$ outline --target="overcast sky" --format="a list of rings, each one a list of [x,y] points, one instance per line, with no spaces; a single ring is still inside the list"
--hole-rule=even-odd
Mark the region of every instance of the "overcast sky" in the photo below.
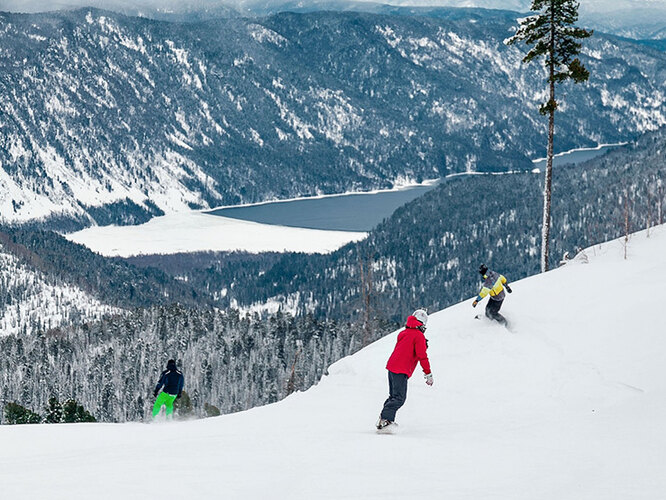
[[[153,8],[171,8],[185,4],[197,7],[203,7],[211,5],[219,5],[225,3],[218,0],[0,0],[0,10],[9,11],[32,12],[46,11],[80,7],[93,6],[110,9],[130,9]],[[232,0],[227,4],[237,4],[243,0]]]
[[[216,0],[0,0],[0,11],[27,12],[36,12],[76,7],[93,6],[114,10],[125,10],[156,9],[180,10],[184,7],[193,8],[212,7],[221,5],[240,6],[255,4],[269,4],[279,5],[280,0],[230,0],[226,1]],[[388,3],[398,5],[421,5],[434,6],[438,5],[471,6],[476,6],[524,11],[528,10],[531,0],[380,0],[376,3]],[[581,11],[586,10],[600,12],[622,8],[653,7],[666,8],[666,0],[581,0]],[[308,4],[309,0],[302,0],[301,4]]]

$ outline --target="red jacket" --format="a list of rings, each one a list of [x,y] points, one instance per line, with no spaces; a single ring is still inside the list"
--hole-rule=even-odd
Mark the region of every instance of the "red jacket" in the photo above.
[[[423,324],[413,316],[409,316],[404,330],[399,333],[396,345],[393,352],[388,361],[386,367],[390,372],[405,374],[410,378],[413,373],[419,361],[425,374],[431,373],[430,366],[426,351],[427,349],[425,336],[417,327]]]

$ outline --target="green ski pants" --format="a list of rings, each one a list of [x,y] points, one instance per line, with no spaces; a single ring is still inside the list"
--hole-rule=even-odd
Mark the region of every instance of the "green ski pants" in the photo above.
[[[176,398],[176,395],[172,395],[161,391],[157,397],[154,406],[152,414],[154,419],[158,415],[163,405],[166,406],[166,416],[171,417],[173,413],[173,404]]]

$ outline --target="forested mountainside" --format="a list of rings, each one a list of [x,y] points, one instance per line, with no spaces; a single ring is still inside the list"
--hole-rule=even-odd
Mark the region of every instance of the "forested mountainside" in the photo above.
[[[645,40],[640,40],[639,42],[644,44],[650,47],[657,49],[657,50],[666,51],[666,39],[647,39]]]
[[[206,307],[214,303],[212,298],[205,290],[200,292],[185,283],[154,267],[139,268],[119,259],[104,258],[79,245],[73,244],[58,234],[47,231],[0,227],[0,336],[15,333],[24,335],[91,320],[139,307],[149,307],[154,305],[178,303],[191,306]]]
[[[257,19],[220,19],[197,23],[170,23],[87,9],[77,11],[26,15],[0,13],[0,216],[4,222],[38,224],[63,230],[92,224],[137,223],[162,212],[287,197],[392,186],[397,182],[435,178],[462,171],[499,171],[530,167],[528,157],[543,156],[546,126],[536,109],[543,99],[544,71],[521,66],[522,50],[502,44],[516,26],[515,14],[498,11],[457,11],[448,18],[325,12],[303,14],[285,13]],[[556,123],[560,150],[624,140],[666,124],[664,88],[666,54],[637,43],[600,34],[585,42],[582,59],[593,75],[588,85],[562,87],[562,112]]]
[[[129,16],[136,16],[158,20],[178,22],[197,22],[218,18],[243,17],[263,17],[281,12],[291,12],[306,13],[318,11],[347,11],[397,15],[445,18],[460,17],[459,12],[467,16],[488,9],[511,11],[515,13],[528,13],[532,0],[472,0],[438,2],[441,6],[426,7],[364,1],[342,0],[310,0],[306,2],[295,0],[255,0],[232,4],[225,2],[210,2],[174,0],[142,1],[140,5],[131,5],[122,0],[68,0],[64,8],[89,7],[105,9]],[[629,8],[626,1],[600,0],[596,2],[588,0],[582,2],[580,22],[585,27],[632,39],[666,39],[666,6],[659,0],[632,1]],[[44,3],[40,0],[4,0],[1,9],[14,12],[44,12]]]
[[[69,279],[60,279],[37,270],[24,255],[18,254],[15,248],[10,249],[0,233],[0,336],[11,334],[26,335],[36,331],[40,331],[78,322],[97,319],[109,314],[118,314],[120,309],[103,303],[92,294],[72,284]]]
[[[127,316],[108,317],[102,321],[78,324],[72,328],[25,336],[0,337],[0,405],[15,401],[35,411],[42,411],[51,395],[64,399],[73,397],[101,421],[140,420],[149,415],[153,400],[152,392],[167,359],[176,356],[185,376],[185,388],[191,400],[193,415],[199,417],[213,414],[214,408],[227,413],[277,401],[295,390],[303,390],[318,382],[330,364],[361,347],[363,335],[348,326],[329,321],[318,321],[310,316],[297,318],[279,313],[263,320],[241,316],[236,312],[188,309],[175,305],[138,310]]]
[[[311,0],[306,3],[298,0],[259,1],[244,2],[243,7],[254,14],[267,15],[280,12],[345,11],[357,11],[384,14],[446,18],[460,17],[461,12],[466,16],[475,15],[484,9],[511,11],[515,13],[528,13],[532,4],[531,0],[518,1],[502,0],[496,1],[490,0],[450,0],[438,3],[445,6],[411,6],[407,4],[402,5],[345,0]],[[590,0],[585,0],[580,7],[580,25],[594,30],[634,39],[666,39],[666,5],[661,2],[633,2],[629,8],[626,2],[621,1],[601,0],[595,3]]]
[[[475,294],[479,284],[478,267],[483,261],[512,280],[538,273],[542,203],[543,173],[457,175],[444,180],[437,188],[399,209],[361,242],[348,245],[330,255],[286,254],[275,263],[271,258],[263,262],[255,258],[245,267],[241,261],[217,263],[212,259],[199,269],[191,268],[183,274],[191,286],[217,291],[220,303],[246,307],[282,303],[286,310],[337,318],[358,318],[364,314],[363,282],[372,281],[370,300],[373,316],[399,322],[417,306],[440,309]],[[573,256],[577,249],[624,235],[627,219],[629,231],[663,222],[666,173],[666,129],[646,135],[636,142],[583,164],[559,167],[554,170],[551,264],[556,266],[566,251]],[[162,265],[154,259],[143,258],[143,264]],[[236,271],[242,279],[234,278]]]
[[[0,228],[0,243],[5,244],[5,250],[21,260],[23,264],[55,281],[67,283],[95,296],[104,303],[123,308],[146,307],[162,304],[180,303],[186,305],[210,305],[206,292],[200,293],[187,284],[174,278],[162,271],[152,267],[138,268],[121,259],[107,258],[93,252],[81,245],[74,244],[54,232],[30,229],[8,228]]]

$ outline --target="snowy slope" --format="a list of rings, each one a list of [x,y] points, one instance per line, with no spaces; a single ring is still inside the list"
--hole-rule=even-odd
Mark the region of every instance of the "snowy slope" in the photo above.
[[[411,379],[407,404],[399,413],[400,432],[394,436],[377,435],[372,428],[387,391],[384,366],[395,342],[395,333],[334,365],[318,386],[273,405],[203,421],[168,424],[98,424],[0,427],[0,472],[4,497],[15,499],[143,499],[163,495],[193,499],[231,498],[256,499],[410,499],[419,498],[490,499],[660,499],[666,490],[666,366],[666,339],[661,327],[662,305],[660,277],[666,264],[666,229],[662,227],[631,238],[626,262],[618,240],[587,250],[589,264],[577,263],[515,283],[503,311],[513,324],[511,332],[488,322],[475,320],[470,300],[431,316],[428,335],[435,385],[429,389],[418,374]]]

